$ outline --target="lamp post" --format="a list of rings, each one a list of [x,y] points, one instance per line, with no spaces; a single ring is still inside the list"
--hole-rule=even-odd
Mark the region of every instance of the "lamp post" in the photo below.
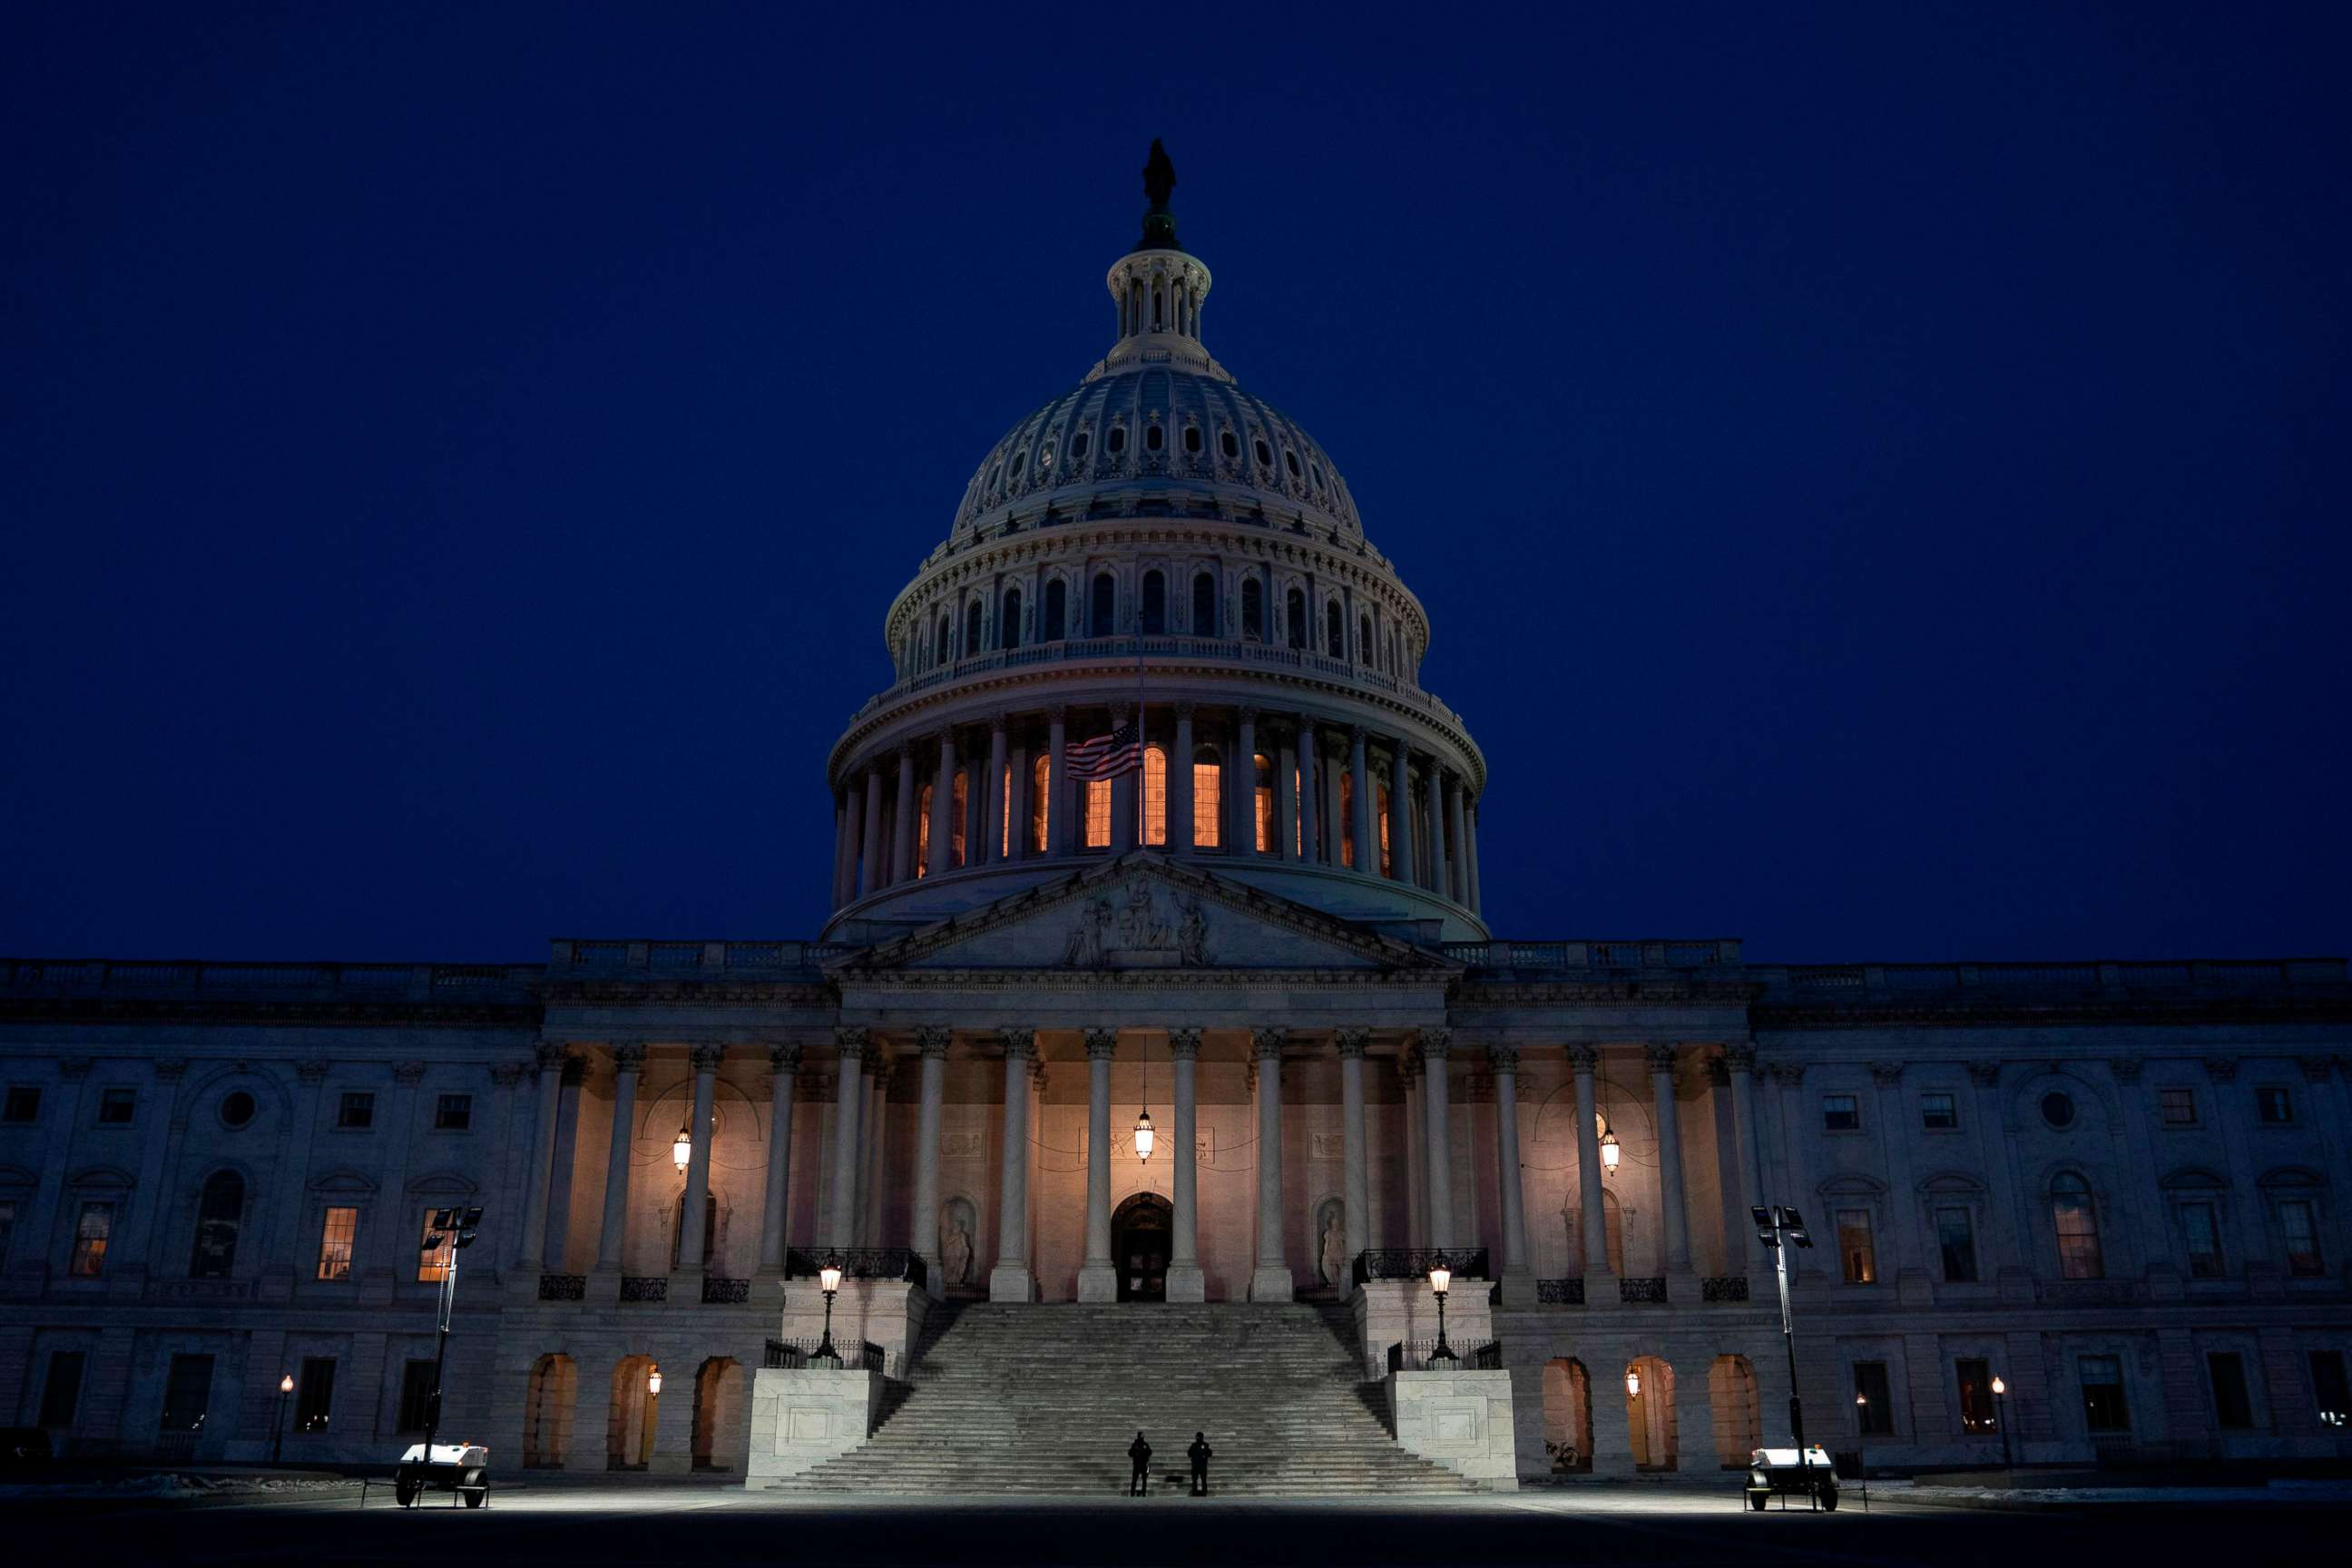
[[[290,1373],[282,1374],[278,1385],[280,1396],[278,1405],[274,1428],[271,1462],[274,1466],[279,1462],[282,1453],[282,1438],[288,1399],[294,1388],[294,1380]]]
[[[425,1443],[425,1461],[432,1463],[432,1449],[437,1432],[443,1406],[443,1381],[457,1273],[457,1254],[475,1243],[483,1212],[481,1206],[440,1209],[434,1212],[432,1228],[425,1237],[421,1249],[428,1254],[447,1245],[447,1257],[442,1269],[436,1315],[436,1352]]]
[[[1760,1241],[1773,1250],[1784,1340],[1790,1377],[1790,1421],[1801,1473],[1808,1465],[1796,1363],[1787,1262],[1787,1245],[1808,1248],[1813,1245],[1798,1211],[1787,1205],[1751,1205],[1751,1215]],[[1811,1485],[1806,1485],[1809,1500],[1812,1497]]]
[[[1430,1283],[1436,1300],[1439,1321],[1439,1331],[1437,1346],[1428,1359],[1433,1363],[1438,1361],[1459,1362],[1448,1342],[1446,1330],[1445,1303],[1450,1289],[1451,1271],[1444,1255],[1440,1253],[1429,1273]]]
[[[837,1258],[830,1258],[820,1268],[819,1279],[825,1307],[824,1327],[820,1345],[811,1359],[830,1358],[837,1369],[842,1363],[842,1358],[834,1345],[831,1336],[831,1320],[834,1300],[841,1282],[843,1271]]]
[[[1996,1402],[1996,1424],[2001,1435],[2004,1470],[2011,1466],[2011,1441],[2006,1421],[2005,1409],[2006,1384],[2002,1378],[1997,1375],[1992,1378],[1990,1387]]]
[[[647,1378],[647,1392],[649,1396],[657,1397],[663,1386],[663,1376],[657,1363],[650,1363]]]

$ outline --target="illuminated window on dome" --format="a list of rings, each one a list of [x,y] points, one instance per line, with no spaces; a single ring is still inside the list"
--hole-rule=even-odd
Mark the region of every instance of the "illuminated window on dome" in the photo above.
[[[1162,748],[1154,745],[1145,748],[1143,771],[1144,791],[1144,843],[1153,846],[1164,846],[1167,842],[1167,753]]]
[[[1393,876],[1390,830],[1391,808],[1391,792],[1387,784],[1376,785],[1376,795],[1380,858],[1380,872],[1383,877]]]
[[[1271,765],[1267,757],[1261,753],[1254,757],[1255,849],[1261,854],[1272,852],[1274,847],[1274,809],[1275,804]]]
[[[1304,859],[1304,812],[1294,808],[1292,815],[1294,826],[1293,857]],[[1304,764],[1294,771],[1291,785],[1294,800],[1305,800],[1307,788],[1312,788]]]
[[[1009,763],[1004,767],[1001,796],[1002,833],[1000,858],[1010,859],[1010,836],[1012,815],[1012,768]]]
[[[1085,829],[1084,844],[1087,849],[1108,848],[1110,838],[1112,782],[1102,778],[1087,782],[1084,816]]]
[[[1193,768],[1194,813],[1193,839],[1196,848],[1217,848],[1221,844],[1222,791],[1222,760],[1212,747],[1196,748]]]
[[[1031,849],[1033,853],[1045,854],[1048,848],[1051,763],[1050,756],[1040,754],[1034,763],[1032,797],[1030,814]]]
[[[931,811],[934,785],[925,784],[920,789],[919,796],[915,863],[915,875],[919,879],[928,874]]]
[[[1340,862],[1343,868],[1352,868],[1356,862],[1356,845],[1353,832],[1354,784],[1352,769],[1340,771],[1340,818],[1334,829],[1340,845]]]

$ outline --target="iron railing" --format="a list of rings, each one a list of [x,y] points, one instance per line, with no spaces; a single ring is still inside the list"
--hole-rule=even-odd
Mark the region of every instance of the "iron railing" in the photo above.
[[[909,1248],[887,1248],[788,1249],[785,1260],[786,1279],[815,1279],[821,1268],[831,1265],[841,1268],[844,1279],[903,1280],[920,1286],[927,1285],[927,1269],[921,1256]]]
[[[836,1342],[828,1355],[818,1355],[824,1342],[820,1338],[787,1339],[768,1338],[762,1365],[769,1370],[800,1370],[814,1363],[820,1368],[829,1368],[837,1361],[842,1368],[867,1370],[895,1378],[902,1373],[901,1359],[871,1342]]]
[[[668,1295],[668,1277],[665,1275],[650,1276],[625,1276],[620,1279],[619,1300],[624,1303],[654,1303],[666,1302]]]
[[[586,1279],[584,1275],[551,1273],[541,1273],[538,1284],[538,1299],[543,1301],[584,1301]]]
[[[1653,1304],[1663,1305],[1667,1303],[1666,1282],[1664,1277],[1626,1277],[1619,1279],[1620,1300],[1627,1304]]]
[[[1437,1357],[1439,1342],[1433,1338],[1393,1342],[1387,1347],[1384,1368],[1372,1363],[1371,1378],[1400,1372],[1499,1370],[1503,1364],[1500,1341],[1491,1340],[1475,1343],[1447,1343],[1448,1356]]]
[[[1410,1249],[1369,1249],[1358,1255],[1352,1266],[1352,1282],[1360,1287],[1374,1279],[1426,1279],[1431,1270],[1442,1262],[1457,1279],[1486,1280],[1489,1276],[1489,1253],[1484,1248],[1462,1250]]]
[[[1604,971],[1684,969],[1739,969],[1742,961],[1739,939],[1677,939],[1519,941],[1498,939],[1484,942],[1454,942],[1441,944],[1444,957],[1475,969],[1528,971]]]
[[[1702,1301],[1706,1303],[1729,1303],[1747,1302],[1750,1300],[1748,1279],[1743,1275],[1703,1278],[1701,1284]]]
[[[1585,1285],[1581,1277],[1554,1279],[1538,1279],[1537,1282],[1537,1300],[1539,1305],[1566,1305],[1581,1306],[1586,1304]]]
[[[751,1283],[750,1279],[706,1276],[701,1282],[701,1300],[706,1304],[745,1304],[749,1302]]]

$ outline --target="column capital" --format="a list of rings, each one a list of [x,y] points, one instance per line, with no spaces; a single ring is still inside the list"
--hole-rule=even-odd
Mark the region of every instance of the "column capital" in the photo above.
[[[1501,1043],[1494,1043],[1487,1046],[1486,1054],[1493,1069],[1499,1074],[1516,1075],[1519,1063],[1520,1053],[1517,1047]]]
[[[1583,1044],[1571,1044],[1565,1047],[1566,1058],[1573,1072],[1580,1076],[1591,1075],[1598,1069],[1599,1052],[1594,1047]]]
[[[1254,725],[1260,711],[1255,705],[1245,705],[1237,706],[1235,710],[1236,720],[1238,723]]]
[[[570,1058],[567,1046],[564,1042],[541,1039],[534,1045],[534,1058],[536,1067],[542,1070],[552,1068],[561,1068]]]
[[[1009,717],[1001,710],[992,714],[989,718],[987,726],[992,737],[1001,737],[1006,734],[1009,727]]]
[[[886,1053],[878,1041],[870,1041],[859,1056],[860,1071],[868,1076],[878,1077],[887,1069],[887,1060]]]
[[[1751,1042],[1732,1042],[1724,1047],[1723,1058],[1726,1064],[1733,1071],[1753,1075],[1757,1066],[1757,1048]]]
[[[1035,1029],[1024,1026],[1003,1026],[997,1031],[1005,1054],[1009,1058],[1031,1056],[1035,1050]]]
[[[1195,710],[1195,704],[1190,700],[1181,700],[1171,705],[1174,714],[1179,721],[1188,722],[1192,719]]]
[[[949,1027],[939,1026],[926,1026],[918,1028],[914,1034],[919,1056],[929,1058],[943,1058],[948,1055],[953,1033]]]
[[[1643,1050],[1645,1064],[1653,1074],[1662,1073],[1670,1075],[1675,1071],[1677,1059],[1677,1047],[1671,1043],[1654,1042],[1645,1045]]]
[[[1201,1047],[1202,1031],[1196,1027],[1179,1027],[1169,1030],[1169,1048],[1171,1058],[1177,1059],[1196,1059]]]
[[[1967,1062],[1966,1068],[1973,1083],[1979,1088],[1994,1088],[1998,1083],[2002,1064],[1997,1059],[1982,1059]],[[1775,1063],[1776,1077],[1781,1064]]]
[[[1270,1026],[1252,1028],[1253,1051],[1255,1057],[1262,1059],[1277,1059],[1287,1039],[1288,1031],[1286,1026]]]
[[[1426,1058],[1444,1059],[1451,1051],[1453,1040],[1451,1029],[1443,1027],[1425,1027],[1419,1031],[1419,1040],[1423,1055]]]
[[[1349,724],[1347,730],[1351,748],[1360,748],[1367,744],[1370,737],[1367,730],[1362,724]]]
[[[1340,1058],[1360,1059],[1365,1057],[1371,1034],[1367,1027],[1341,1028],[1336,1032],[1335,1040],[1338,1054]]]
[[[895,749],[895,754],[903,765],[911,763],[915,743],[911,738],[899,741]]]
[[[943,724],[931,732],[930,738],[936,741],[943,749],[950,748],[955,744],[956,735],[956,728],[951,724]]]
[[[702,1044],[689,1047],[689,1063],[695,1074],[715,1073],[722,1063],[725,1052],[725,1046],[718,1044]]]
[[[1312,715],[1303,712],[1295,715],[1295,721],[1299,736],[1306,742],[1312,742],[1318,727],[1318,722]]]
[[[1769,1064],[1767,1070],[1773,1082],[1782,1088],[1794,1089],[1801,1088],[1808,1066],[1802,1060],[1777,1060]],[[1998,1072],[1998,1063],[1988,1064],[1996,1077]],[[1980,1079],[1979,1082],[1990,1082],[1990,1079]],[[1973,1077],[1976,1070],[1973,1066],[1970,1069]]]
[[[1133,705],[1126,702],[1114,702],[1108,705],[1108,712],[1113,730],[1123,727],[1133,714]]]
[[[1398,1070],[1402,1079],[1409,1085],[1423,1075],[1424,1064],[1420,1048],[1416,1046],[1408,1047],[1401,1052],[1398,1060]]]
[[[1089,1027],[1083,1031],[1085,1047],[1089,1060],[1100,1059],[1108,1060],[1115,1057],[1118,1044],[1118,1030],[1111,1027]]]
[[[1046,711],[1049,721],[1055,724],[1066,724],[1069,710],[1068,703],[1057,702],[1048,706]]]
[[[1893,1089],[1900,1087],[1904,1066],[1900,1061],[1872,1061],[1866,1065],[1875,1086],[1882,1089]]]
[[[845,1058],[861,1057],[867,1044],[868,1031],[864,1026],[837,1026],[834,1031],[836,1053]]]
[[[1048,1077],[1047,1062],[1040,1052],[1031,1058],[1030,1075],[1033,1082],[1040,1093],[1045,1090]]]
[[[790,1076],[796,1073],[802,1059],[803,1047],[794,1041],[772,1045],[769,1051],[769,1060],[772,1073],[782,1076]]]
[[[490,1070],[494,1085],[502,1089],[512,1089],[527,1076],[535,1076],[536,1069],[532,1062],[515,1060],[495,1064]]]

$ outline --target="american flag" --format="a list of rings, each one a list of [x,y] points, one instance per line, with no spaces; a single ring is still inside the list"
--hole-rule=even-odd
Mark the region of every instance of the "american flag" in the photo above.
[[[1107,779],[1140,765],[1142,750],[1139,721],[1131,720],[1107,735],[1068,746],[1066,755],[1069,776],[1073,782],[1083,783]]]

